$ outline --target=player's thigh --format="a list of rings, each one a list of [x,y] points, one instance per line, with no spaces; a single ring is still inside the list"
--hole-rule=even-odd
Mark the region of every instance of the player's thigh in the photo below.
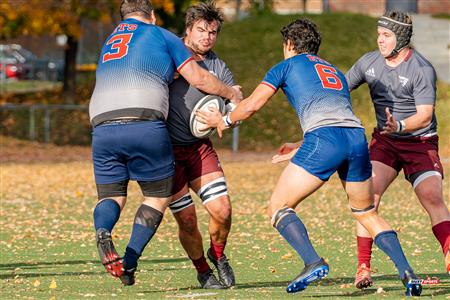
[[[134,143],[126,149],[128,156],[128,168],[131,179],[142,182],[157,181],[174,176],[174,158],[169,135],[165,123],[161,121],[146,121],[144,122],[136,122],[129,125],[132,130],[129,134]]]
[[[430,176],[426,177],[419,183],[417,185],[414,190],[419,199],[420,203],[426,208],[436,206],[446,207],[443,196],[442,181],[442,176],[438,173],[428,172]],[[424,173],[425,175],[428,173]]]
[[[394,181],[398,174],[397,170],[390,166],[383,163],[379,161],[375,161],[371,160],[372,166],[373,189],[375,197],[375,204],[377,208],[379,206],[379,202],[382,196],[393,181]]]
[[[205,208],[208,212],[212,219],[213,219],[220,223],[228,223],[231,221],[232,209],[230,200],[228,196],[229,195],[223,195],[217,198],[216,198],[212,201],[207,202],[204,206],[205,206]]]
[[[197,193],[205,184],[224,176],[219,158],[210,140],[204,140],[192,146],[190,155],[185,158],[186,167],[185,169],[185,173],[188,178],[190,187]]]
[[[144,197],[144,199],[143,204],[147,205],[161,212],[162,213],[164,213],[172,198],[171,196],[167,197]]]
[[[350,181],[342,181],[343,186],[347,194],[349,201],[350,207],[360,210],[365,209],[374,204],[372,178],[369,178],[364,181],[348,182]]]
[[[323,185],[324,181],[314,175],[313,175],[301,167],[291,162],[283,171],[275,187],[269,202],[269,215],[271,216],[278,210],[284,207],[294,208],[304,199],[310,195]]]

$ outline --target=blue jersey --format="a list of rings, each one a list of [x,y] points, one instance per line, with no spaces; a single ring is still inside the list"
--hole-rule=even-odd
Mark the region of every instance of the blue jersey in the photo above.
[[[351,100],[345,76],[335,67],[326,61],[315,55],[307,54],[300,54],[283,61],[272,67],[267,73],[262,83],[276,90],[281,87],[291,105],[296,111],[298,116],[304,133],[318,128],[327,126],[346,127],[357,127],[362,128],[360,120],[354,115],[351,105]]]
[[[168,85],[172,82],[175,69],[180,70],[188,61],[192,59],[192,55],[177,36],[170,32],[155,25],[145,23],[132,18],[129,18],[121,22],[107,39],[103,46],[97,68],[95,88],[91,100],[89,109],[91,122],[94,126],[106,120],[123,117],[133,117],[165,120],[167,117],[169,104],[168,99]]]

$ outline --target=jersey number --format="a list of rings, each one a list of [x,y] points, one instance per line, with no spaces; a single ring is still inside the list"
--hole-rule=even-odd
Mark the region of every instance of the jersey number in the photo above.
[[[317,73],[321,81],[323,87],[329,89],[340,90],[343,88],[343,84],[339,78],[336,74],[337,73],[336,69],[330,66],[325,65],[321,64],[316,64],[315,67]]]
[[[103,56],[102,62],[104,63],[110,60],[114,60],[122,58],[128,54],[128,45],[133,35],[132,33],[126,33],[122,34],[119,34],[115,35],[108,40],[106,44],[107,45],[113,44],[111,46],[111,50],[110,52],[106,52]]]

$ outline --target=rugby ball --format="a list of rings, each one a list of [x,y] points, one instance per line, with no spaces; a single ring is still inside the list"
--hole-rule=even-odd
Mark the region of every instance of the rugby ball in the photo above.
[[[211,135],[215,130],[215,128],[208,128],[207,125],[197,120],[195,113],[197,110],[204,111],[208,111],[210,107],[218,109],[222,115],[225,113],[225,103],[223,99],[219,96],[213,95],[207,95],[199,100],[194,107],[191,113],[190,120],[190,128],[191,132],[195,137],[200,138],[205,138]]]

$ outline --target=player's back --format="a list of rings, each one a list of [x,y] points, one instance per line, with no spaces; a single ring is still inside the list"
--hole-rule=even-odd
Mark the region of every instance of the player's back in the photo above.
[[[290,103],[296,111],[299,117],[303,132],[311,131],[320,127],[328,126],[351,127],[362,127],[358,118],[354,115],[351,105],[351,100],[344,74],[331,64],[316,55],[306,54],[300,54],[285,60],[272,68],[263,82],[271,81],[270,76],[272,69],[275,77],[279,77],[279,85],[286,95]]]
[[[173,75],[176,65],[173,58],[176,54],[174,48],[168,41],[176,36],[157,26],[141,22],[131,18],[121,22],[107,39],[103,46],[97,68],[95,89],[91,99],[90,108],[91,121],[94,126],[100,122],[115,117],[145,117],[149,114],[154,118],[163,120],[167,117],[168,109],[168,85],[173,79]]]

